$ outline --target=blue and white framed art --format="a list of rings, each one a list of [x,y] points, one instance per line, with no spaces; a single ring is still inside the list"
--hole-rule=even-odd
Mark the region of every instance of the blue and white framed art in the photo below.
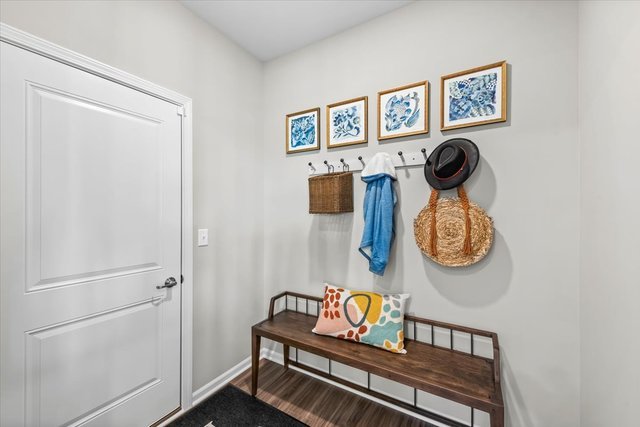
[[[327,147],[330,148],[366,143],[368,135],[368,125],[367,121],[368,113],[368,97],[363,97],[355,98],[333,104],[327,105],[326,110]]]
[[[507,121],[507,65],[505,61],[495,63],[452,74],[441,77],[441,130],[447,130],[479,125]]]
[[[307,151],[320,150],[320,108],[315,108],[286,115],[286,153],[288,154]]]
[[[408,85],[384,91],[378,92],[378,139],[383,140],[419,134],[425,134],[429,132],[428,125],[428,80]]]

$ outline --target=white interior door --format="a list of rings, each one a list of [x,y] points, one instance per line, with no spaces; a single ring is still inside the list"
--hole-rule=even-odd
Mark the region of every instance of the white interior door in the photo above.
[[[180,406],[181,119],[175,105],[3,42],[0,49],[1,83],[0,199],[1,263],[1,395],[0,425],[5,426],[57,426],[62,425],[147,426]],[[173,276],[179,284],[172,288],[155,289]]]

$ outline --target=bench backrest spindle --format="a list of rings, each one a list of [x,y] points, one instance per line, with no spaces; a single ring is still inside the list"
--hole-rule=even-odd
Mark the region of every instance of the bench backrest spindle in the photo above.
[[[408,314],[405,314],[405,326],[409,323],[413,323],[413,336],[410,338],[404,338],[422,342],[418,338],[418,324],[426,325],[430,327],[431,342],[429,344],[436,347],[447,348],[453,351],[457,351],[486,359],[495,360],[499,355],[499,350],[497,334],[491,332],[449,323],[432,320]],[[304,299],[306,309],[304,314],[309,315],[309,301],[316,301],[316,309],[315,318],[320,316],[323,298],[298,293],[294,292],[286,291],[278,294],[271,298],[268,317],[271,320],[276,313],[275,308],[276,301],[285,297],[285,311],[289,311],[288,297],[295,297],[295,309],[290,311],[299,312],[299,299]],[[492,357],[484,357],[476,354],[475,343],[474,343],[476,335],[491,339],[492,341]],[[469,351],[456,349],[454,345],[454,332],[458,332],[469,336]],[[436,344],[435,328],[449,330],[449,346],[444,346]],[[499,372],[496,376],[496,380],[499,379]]]

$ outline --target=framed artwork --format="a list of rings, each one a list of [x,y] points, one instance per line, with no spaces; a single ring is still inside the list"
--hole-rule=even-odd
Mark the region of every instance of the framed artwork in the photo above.
[[[326,109],[327,148],[332,148],[357,144],[366,143],[368,134],[368,125],[367,121],[368,113],[368,97],[364,96],[328,105]]]
[[[506,60],[488,65],[471,69],[441,77],[441,130],[447,130],[479,125],[507,121],[507,67]]]
[[[420,82],[384,91],[378,92],[378,139],[383,140],[413,135],[428,133],[428,81]]]
[[[286,117],[286,153],[288,154],[307,151],[320,150],[320,131],[319,133],[320,107],[289,114]]]

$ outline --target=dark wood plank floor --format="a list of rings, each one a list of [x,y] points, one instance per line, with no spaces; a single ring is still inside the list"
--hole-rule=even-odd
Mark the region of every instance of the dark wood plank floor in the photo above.
[[[357,426],[368,427],[373,425],[386,426],[430,426],[430,424],[382,405],[376,403],[332,385],[291,369],[285,371],[281,365],[267,360],[262,360],[260,369],[259,386],[257,397],[267,403],[311,426]],[[251,375],[250,369],[233,379],[230,383],[250,394]]]

